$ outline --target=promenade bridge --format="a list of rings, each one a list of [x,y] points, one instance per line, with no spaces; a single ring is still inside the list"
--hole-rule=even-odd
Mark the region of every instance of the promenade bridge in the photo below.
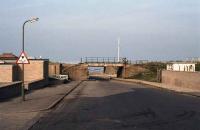
[[[125,58],[119,58],[119,59],[115,57],[84,57],[86,58],[81,58],[81,62],[80,63],[70,67],[64,69],[64,72],[69,75],[70,79],[77,80],[81,80],[86,79],[92,75],[93,74],[109,75],[111,77],[123,77],[125,73],[126,67],[131,63]],[[91,72],[92,71],[94,72]]]
[[[128,64],[128,60],[125,58],[119,58],[119,59],[115,57],[84,57],[86,58],[81,58],[81,64],[83,64],[89,67],[122,67],[127,64]]]

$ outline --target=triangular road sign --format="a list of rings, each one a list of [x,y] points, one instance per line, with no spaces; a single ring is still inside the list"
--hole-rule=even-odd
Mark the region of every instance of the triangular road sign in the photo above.
[[[27,56],[25,52],[22,52],[16,63],[19,64],[29,64],[30,63]]]

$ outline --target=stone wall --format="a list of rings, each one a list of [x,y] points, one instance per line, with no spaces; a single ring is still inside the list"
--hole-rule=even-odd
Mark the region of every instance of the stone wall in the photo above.
[[[106,66],[104,72],[105,70],[105,74],[115,77],[117,77],[117,71],[119,67],[115,67],[109,66],[107,68]]]
[[[169,71],[166,70],[162,71],[162,83],[169,85],[172,87],[174,86],[186,88],[195,89],[199,89],[200,91],[200,72],[185,72],[173,71]]]
[[[77,64],[71,65],[71,64],[69,65],[64,65],[63,68],[63,74],[69,75],[69,78],[72,80],[84,80],[88,79],[88,67],[82,64]]]
[[[140,73],[144,72],[147,70],[145,68],[137,65],[125,65],[127,66],[119,67],[118,72],[118,77],[123,78],[131,78],[136,75]]]

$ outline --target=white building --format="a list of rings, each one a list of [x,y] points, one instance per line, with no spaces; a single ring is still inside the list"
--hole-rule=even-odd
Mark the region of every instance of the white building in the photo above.
[[[195,63],[189,63],[185,62],[187,63],[179,62],[181,63],[173,63],[167,64],[167,70],[174,71],[182,71],[191,72],[195,72]]]

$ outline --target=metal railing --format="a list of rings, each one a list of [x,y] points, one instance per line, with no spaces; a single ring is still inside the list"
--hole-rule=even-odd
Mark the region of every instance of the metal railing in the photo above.
[[[81,58],[81,63],[110,63],[114,64],[121,63],[128,63],[127,59],[125,58],[119,58],[119,62],[117,57],[84,57],[86,58]]]

